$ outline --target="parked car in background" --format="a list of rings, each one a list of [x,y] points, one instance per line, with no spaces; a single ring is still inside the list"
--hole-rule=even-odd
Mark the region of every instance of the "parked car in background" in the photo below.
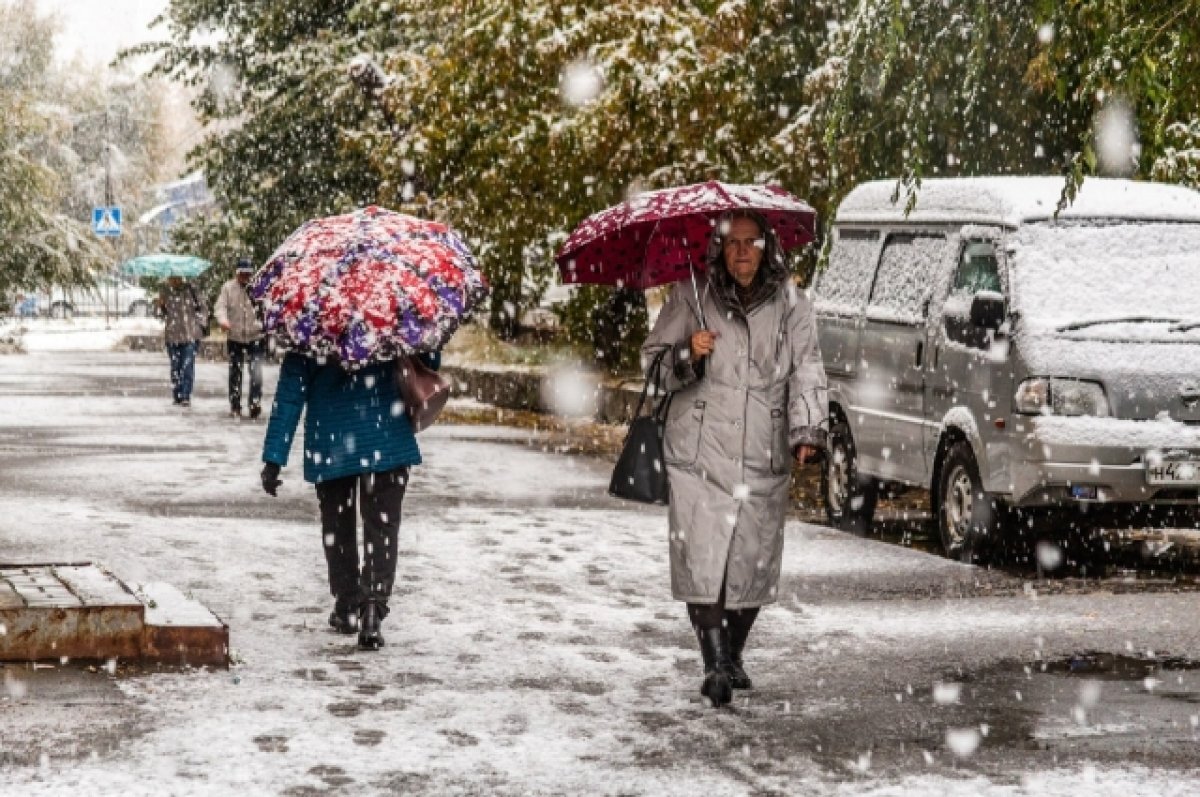
[[[17,290],[5,294],[0,294],[0,317],[11,317],[19,319],[37,318],[38,314],[38,297],[33,293]]]
[[[37,294],[37,304],[41,312],[53,318],[70,318],[76,315],[99,315],[106,314],[145,317],[150,315],[152,299],[147,291],[129,281],[110,275],[101,275],[96,278],[93,285],[81,288],[65,288],[57,286]]]
[[[1064,185],[1062,178],[925,179],[912,213],[892,201],[894,182],[873,182],[855,188],[840,205],[834,222],[829,261],[813,287],[821,348],[830,382],[831,432],[823,486],[829,521],[839,527],[859,530],[870,525],[881,488],[926,487],[946,554],[969,561],[991,544],[1022,532],[1029,520],[1052,509],[1065,512],[1065,525],[1085,532],[1115,515],[1153,524],[1193,525],[1200,491],[1200,193],[1166,185],[1088,178],[1072,204],[1055,215]]]
[[[566,285],[554,283],[545,288],[537,305],[526,309],[522,314],[520,321],[522,327],[530,330],[545,331],[557,329],[560,324],[558,310],[569,301],[578,286],[574,285]]]

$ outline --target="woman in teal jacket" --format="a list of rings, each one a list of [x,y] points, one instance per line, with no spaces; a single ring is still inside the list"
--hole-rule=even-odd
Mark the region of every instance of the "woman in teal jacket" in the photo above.
[[[272,496],[276,495],[281,467],[285,468],[301,415],[305,414],[303,479],[315,485],[319,501],[330,588],[336,602],[328,623],[340,633],[357,633],[360,648],[374,650],[384,645],[380,623],[386,615],[394,578],[401,507],[410,469],[422,460],[397,384],[394,361],[369,366],[354,372],[345,371],[335,360],[317,360],[294,352],[284,358],[264,444],[262,486]],[[364,559],[360,569],[355,515],[357,499],[363,520]],[[440,367],[440,355],[422,355],[422,360],[433,369]]]

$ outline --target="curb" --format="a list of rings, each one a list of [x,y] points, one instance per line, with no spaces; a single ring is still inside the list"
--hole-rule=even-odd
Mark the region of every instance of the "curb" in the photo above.
[[[121,345],[130,351],[164,352],[166,347],[162,335],[127,335],[123,340]],[[200,341],[197,357],[208,360],[217,361],[227,361],[226,341],[219,339],[206,338]],[[266,359],[273,362],[279,362],[282,358],[281,353],[272,349],[267,352]]]
[[[529,371],[444,364],[441,371],[451,382],[453,396],[471,398],[503,409],[520,410],[565,417],[555,410],[556,393],[561,389],[557,372],[544,369]],[[580,381],[577,390],[585,395],[580,396],[580,415],[589,416],[599,423],[624,424],[630,422],[642,389],[642,380],[605,381],[595,374],[572,374],[572,378]],[[163,337],[155,335],[129,335],[124,340],[124,345],[131,351],[164,351]],[[205,339],[201,341],[198,357],[214,361],[227,361],[227,355],[224,340]],[[280,351],[267,354],[268,361],[278,362],[283,358]]]

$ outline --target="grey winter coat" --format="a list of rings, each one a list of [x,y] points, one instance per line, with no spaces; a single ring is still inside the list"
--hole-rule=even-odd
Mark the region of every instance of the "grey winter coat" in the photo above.
[[[234,278],[229,280],[223,285],[215,306],[215,314],[218,324],[229,324],[227,339],[237,343],[249,343],[261,339],[264,333],[246,289]]]
[[[669,542],[673,598],[692,603],[715,604],[725,581],[725,607],[732,609],[756,607],[776,600],[794,451],[799,445],[825,446],[828,421],[826,378],[818,345],[814,314],[807,298],[793,285],[780,261],[771,266],[764,258],[765,282],[745,315],[724,269],[701,286],[703,315],[710,330],[718,335],[713,352],[698,365],[690,358],[690,336],[700,328],[692,283],[680,283],[672,290],[642,351],[644,363],[666,347],[667,351],[659,374],[673,394],[666,425],[664,453],[670,486]]]
[[[158,312],[164,321],[164,334],[166,345],[177,345],[197,341],[204,337],[207,325],[207,310],[194,286],[185,283],[175,290],[169,285],[164,285],[160,291],[158,303]]]

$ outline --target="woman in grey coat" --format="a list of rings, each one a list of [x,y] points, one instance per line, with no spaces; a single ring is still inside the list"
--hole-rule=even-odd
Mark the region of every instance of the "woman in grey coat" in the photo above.
[[[641,353],[645,364],[665,350],[657,377],[673,395],[666,424],[664,451],[670,486],[669,543],[673,598],[686,602],[704,660],[705,678],[700,692],[716,706],[731,702],[732,689],[752,687],[742,665],[742,652],[760,606],[776,600],[792,464],[816,461],[826,444],[828,420],[826,382],[811,304],[792,282],[774,233],[764,218],[752,211],[737,211],[720,220],[707,252],[707,276],[698,292],[689,281],[675,285]]]

